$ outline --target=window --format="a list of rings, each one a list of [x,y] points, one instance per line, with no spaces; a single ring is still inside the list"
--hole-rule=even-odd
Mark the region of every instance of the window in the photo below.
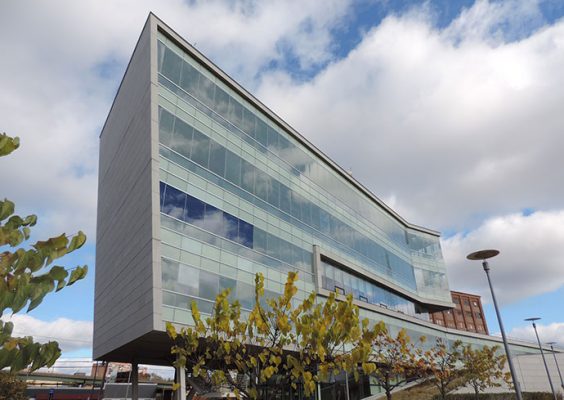
[[[337,294],[345,295],[345,291],[344,289],[340,287],[335,285],[334,289]]]
[[[465,314],[466,317],[470,319],[472,319],[472,313],[468,311],[466,311]]]
[[[468,299],[464,299],[463,301],[464,305],[469,307],[470,305],[470,303]]]
[[[475,314],[476,318],[481,319],[482,319],[482,315],[481,312],[475,312]]]
[[[479,307],[478,302],[474,300],[472,303],[474,307]]]

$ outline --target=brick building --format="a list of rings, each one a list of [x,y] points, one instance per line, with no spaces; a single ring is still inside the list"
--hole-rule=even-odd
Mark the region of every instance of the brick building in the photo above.
[[[455,308],[431,313],[431,319],[433,323],[448,328],[484,334],[489,334],[482,305],[480,296],[461,292],[451,291],[452,300],[455,304]]]

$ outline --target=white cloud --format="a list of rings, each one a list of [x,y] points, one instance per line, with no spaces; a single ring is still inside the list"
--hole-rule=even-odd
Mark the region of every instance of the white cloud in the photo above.
[[[58,318],[52,321],[43,321],[28,315],[21,315],[15,314],[10,316],[3,316],[1,320],[13,322],[14,324],[13,336],[19,337],[28,336],[32,336],[35,341],[42,343],[50,341],[57,341],[63,353],[67,353],[83,349],[92,349],[93,322],[89,321],[74,320],[66,318]]]
[[[546,325],[538,323],[536,324],[539,337],[542,343],[556,342],[558,347],[564,347],[564,322],[557,322]],[[534,330],[531,324],[528,325],[514,328],[509,332],[508,336],[515,338],[527,340],[536,343],[537,341]]]
[[[397,211],[413,222],[440,229],[466,229],[480,223],[483,217],[506,214],[527,208],[554,209],[561,206],[564,193],[562,185],[554,184],[562,180],[562,158],[559,151],[564,145],[561,129],[564,124],[564,114],[559,111],[564,101],[564,91],[554,89],[564,85],[564,20],[546,27],[519,41],[492,43],[475,36],[470,19],[477,23],[485,11],[475,12],[471,9],[443,31],[434,27],[428,14],[424,11],[389,17],[366,34],[362,41],[346,58],[330,65],[310,82],[295,82],[280,72],[265,76],[259,97],[344,167],[353,169],[354,176],[369,187],[381,198],[395,198]],[[474,7],[495,9],[498,4],[479,2]],[[522,10],[521,21],[526,22],[530,16]],[[498,20],[489,20],[490,26]]]
[[[564,260],[564,210],[549,212],[536,212],[528,216],[514,214],[488,219],[476,229],[464,234],[460,233],[443,241],[443,250],[445,261],[449,267],[449,279],[451,288],[480,294],[489,302],[490,296],[486,278],[480,262],[466,260],[466,255],[474,251],[493,247],[501,250],[500,255],[490,261],[490,273],[498,299],[502,304],[559,289],[564,283],[562,268]]]

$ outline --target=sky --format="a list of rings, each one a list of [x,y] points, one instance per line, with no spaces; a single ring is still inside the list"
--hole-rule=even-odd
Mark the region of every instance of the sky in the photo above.
[[[66,358],[90,356],[92,335],[98,147],[99,134],[148,13],[152,11],[274,111],[408,221],[443,232],[441,242],[451,289],[482,295],[490,332],[499,332],[482,266],[465,258],[468,253],[487,247],[502,251],[491,263],[491,274],[509,336],[533,340],[532,328],[522,319],[533,316],[543,317],[538,323],[541,340],[564,343],[564,160],[561,155],[564,143],[564,3],[558,0],[485,1],[431,0],[425,2],[381,0],[222,0],[200,1],[162,0],[121,0],[112,2],[59,0],[44,2],[0,0],[0,130],[21,138],[21,148],[0,162],[1,195],[15,201],[20,214],[36,213],[40,219],[33,234],[35,239],[83,230],[88,236],[87,245],[64,260],[67,266],[88,264],[91,271],[85,280],[48,298],[31,313],[12,316],[16,333],[31,334],[39,340],[58,339]]]

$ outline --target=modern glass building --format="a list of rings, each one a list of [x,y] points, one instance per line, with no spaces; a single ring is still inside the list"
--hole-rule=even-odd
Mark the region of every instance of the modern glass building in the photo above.
[[[477,343],[499,342],[497,338],[435,326],[430,320],[429,313],[453,307],[437,232],[408,223],[155,16],[149,15],[100,136],[100,165],[97,239],[94,358],[135,363],[170,364],[169,342],[164,331],[166,320],[183,326],[192,322],[189,305],[194,299],[203,313],[210,312],[217,293],[228,287],[246,310],[253,308],[255,273],[263,273],[268,296],[280,294],[288,271],[299,271],[298,300],[315,291],[322,297],[333,291],[353,295],[363,317],[385,321],[393,332],[405,327],[412,336],[458,338]],[[515,351],[530,352],[530,345],[515,343]]]

